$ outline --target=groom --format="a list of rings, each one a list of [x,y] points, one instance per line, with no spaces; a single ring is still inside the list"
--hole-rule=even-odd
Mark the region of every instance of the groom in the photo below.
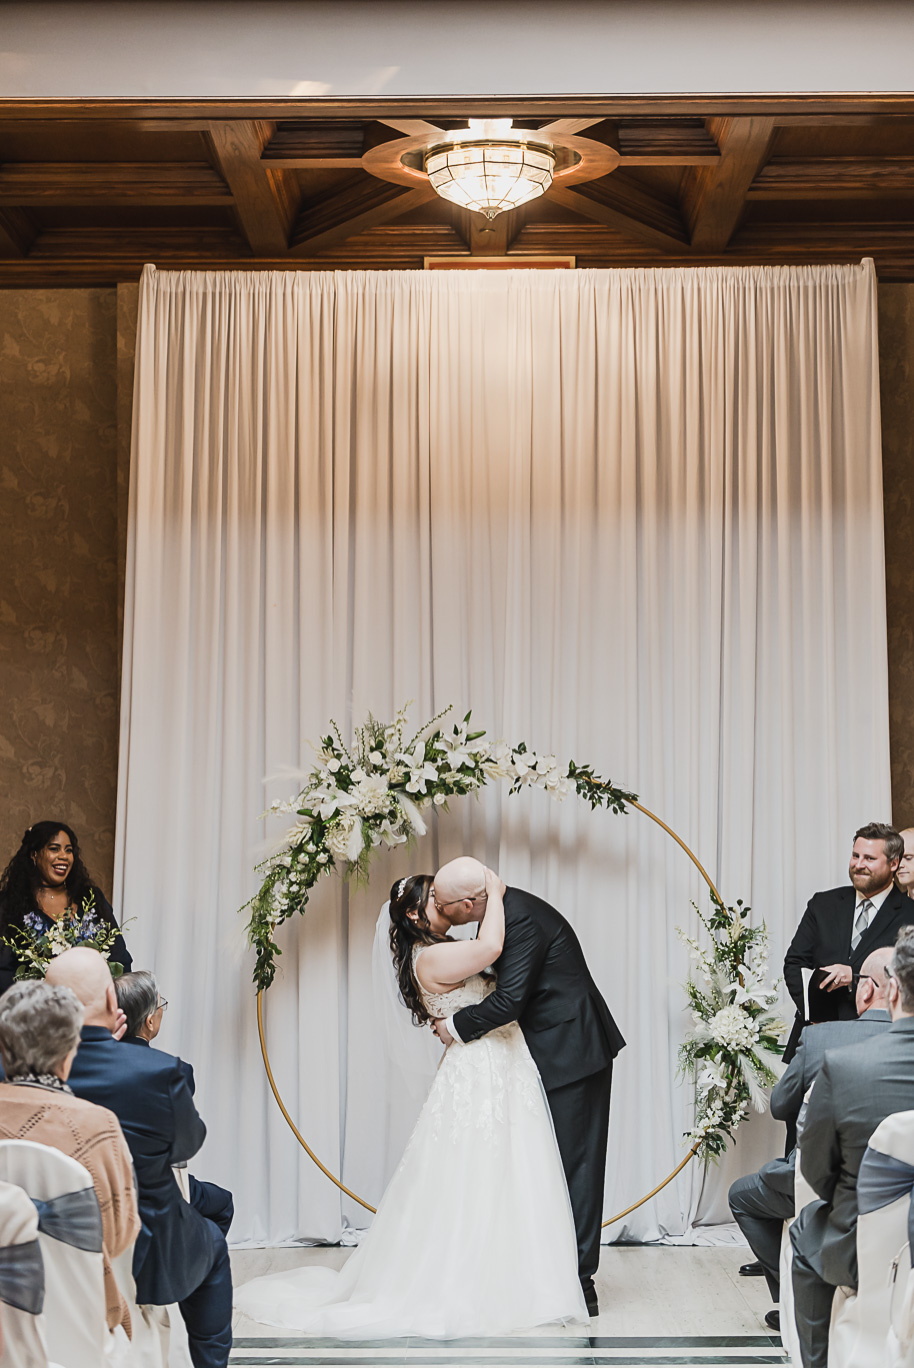
[[[434,1023],[434,1029],[442,1043],[468,1043],[509,1022],[518,1022],[546,1090],[571,1201],[577,1236],[580,1280],[590,1315],[599,1314],[593,1278],[598,1266],[613,1059],[625,1043],[588,969],[579,942],[570,924],[550,905],[531,894],[509,887],[504,896],[506,942],[497,964],[497,987],[485,1000]],[[461,857],[443,866],[435,876],[432,892],[436,913],[452,926],[484,919],[486,902],[484,867],[474,858]]]

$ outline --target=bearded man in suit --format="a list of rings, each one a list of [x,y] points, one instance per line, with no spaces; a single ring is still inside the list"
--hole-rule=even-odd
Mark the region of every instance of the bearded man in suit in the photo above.
[[[856,1230],[858,1214],[857,1179],[863,1154],[876,1127],[891,1113],[914,1109],[914,927],[906,926],[899,935],[887,974],[886,998],[892,1022],[889,1029],[862,1044],[827,1051],[808,1103],[799,1146],[803,1175],[821,1200],[807,1204],[790,1228],[793,1257],[792,1281],[803,1368],[827,1368],[829,1328],[835,1287],[858,1285]]]
[[[806,1020],[802,969],[823,970],[821,985],[829,1001],[828,1019],[851,1020],[856,1019],[853,985],[867,956],[877,948],[893,946],[900,927],[913,921],[911,901],[893,883],[904,849],[903,837],[890,825],[873,822],[861,827],[855,834],[849,866],[851,885],[813,894],[784,959],[784,980],[797,1008],[796,1019],[783,1057],[786,1064],[793,1058]]]
[[[509,886],[504,894],[505,942],[497,966],[496,990],[478,1004],[458,1011],[453,1017],[433,1023],[442,1044],[473,1041],[508,1022],[517,1021],[543,1082],[567,1182],[577,1236],[579,1274],[587,1308],[592,1317],[598,1314],[598,1300],[593,1281],[598,1265],[613,1059],[625,1042],[588,968],[573,928],[557,910],[530,893]],[[485,913],[484,867],[474,859],[463,856],[438,870],[432,889],[436,914],[451,926],[481,920]]]

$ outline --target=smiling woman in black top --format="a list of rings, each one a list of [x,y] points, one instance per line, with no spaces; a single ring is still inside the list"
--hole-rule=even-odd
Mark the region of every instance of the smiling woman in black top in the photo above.
[[[13,931],[25,929],[27,916],[37,914],[48,927],[69,908],[80,908],[89,894],[94,894],[94,909],[97,920],[115,929],[118,925],[111,907],[101,890],[92,881],[82,861],[77,836],[67,824],[56,821],[41,821],[28,828],[17,851],[0,877],[0,937],[10,937]],[[0,995],[13,983],[18,963],[15,951],[7,945],[0,945]],[[122,965],[125,972],[131,968],[132,961],[122,937],[119,933],[110,950],[110,959]]]

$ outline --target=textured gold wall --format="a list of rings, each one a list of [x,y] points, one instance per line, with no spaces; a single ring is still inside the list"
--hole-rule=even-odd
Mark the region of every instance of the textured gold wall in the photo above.
[[[49,816],[69,821],[79,833],[90,870],[110,893],[113,852],[118,732],[116,353],[117,292],[113,289],[0,290],[0,759],[0,862],[5,863],[29,823]]]
[[[891,284],[879,286],[879,334],[885,512],[890,724],[892,756],[893,819],[898,826],[914,825],[914,284]]]
[[[116,289],[2,290],[0,296],[0,789],[0,862],[4,862],[28,823],[53,814],[71,822],[80,834],[90,867],[110,892],[116,795],[118,694],[123,560],[126,543],[126,488],[137,286]],[[884,458],[891,735],[894,821],[905,826],[914,822],[914,285],[879,286],[880,363]]]

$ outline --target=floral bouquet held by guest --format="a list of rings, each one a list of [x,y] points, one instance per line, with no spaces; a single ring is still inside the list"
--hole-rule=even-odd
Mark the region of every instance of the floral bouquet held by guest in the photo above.
[[[22,928],[11,928],[11,935],[0,940],[13,951],[18,962],[15,974],[15,981],[44,978],[50,961],[67,949],[82,946],[98,951],[107,960],[113,979],[124,974],[124,965],[109,958],[121,931],[102,920],[96,909],[94,892],[90,891],[80,905],[67,908],[56,921],[50,923],[38,912],[29,912],[24,915]]]
[[[17,980],[42,978],[51,962],[65,950],[79,945],[94,949],[110,962],[111,972],[115,977],[131,969],[133,962],[110,904],[85,867],[75,832],[64,822],[45,820],[33,823],[24,833],[19,847],[0,875],[0,996]]]

